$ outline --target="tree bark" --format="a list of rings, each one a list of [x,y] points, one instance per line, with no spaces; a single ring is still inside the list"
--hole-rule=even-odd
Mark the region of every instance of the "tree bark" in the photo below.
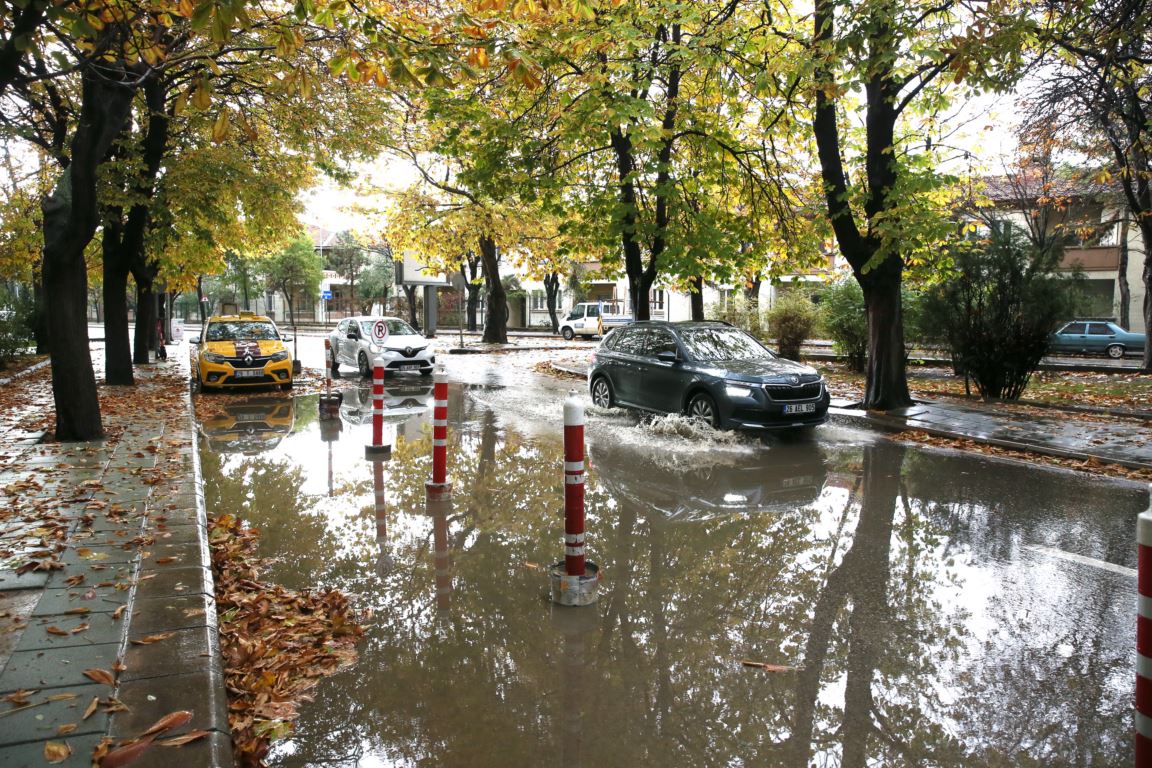
[[[204,301],[203,284],[203,275],[197,275],[197,304],[201,327],[207,324],[208,312],[207,302]]]
[[[101,439],[104,435],[94,372],[90,355],[86,316],[87,278],[84,251],[94,234],[99,220],[96,170],[127,122],[132,104],[133,90],[116,83],[126,75],[121,65],[103,65],[100,73],[92,66],[83,72],[81,83],[81,109],[71,147],[71,161],[55,191],[43,201],[44,227],[44,282],[51,361],[53,394],[56,408],[55,437],[62,441],[81,441]]]
[[[489,236],[481,236],[479,240],[479,248],[486,289],[486,307],[484,328],[482,342],[507,344],[507,297],[499,275],[499,257],[496,244]]]
[[[157,318],[155,297],[153,291],[153,279],[151,275],[146,272],[136,275],[136,302],[137,308],[134,333],[133,348],[133,363],[142,365],[151,362],[149,353],[155,346],[155,330]]]
[[[912,401],[907,383],[901,296],[902,262],[896,258],[889,258],[878,267],[858,277],[863,290],[868,327],[868,355],[865,368],[866,386],[864,402],[866,408],[883,410],[908,406]]]
[[[1121,218],[1119,232],[1119,255],[1118,272],[1119,314],[1118,318],[1120,326],[1127,330],[1130,330],[1130,308],[1131,294],[1127,274],[1129,259],[1128,239],[1129,233],[1129,223],[1127,215],[1123,214]]]
[[[690,303],[691,319],[694,321],[701,321],[705,320],[705,312],[703,291],[704,289],[704,280],[703,276],[693,276],[690,280],[691,285],[690,298]]]
[[[553,334],[559,334],[559,320],[557,310],[560,291],[560,276],[558,272],[551,272],[545,276],[544,281],[547,308],[551,324]]]
[[[123,229],[120,209],[116,208],[109,211],[105,218],[103,233],[103,297],[105,308],[104,324],[105,344],[105,380],[108,385],[134,385],[131,341],[127,314],[128,310],[127,279],[130,271],[122,250]]]
[[[466,299],[466,314],[467,330],[474,332],[478,329],[477,316],[481,287],[475,282],[479,274],[480,266],[480,259],[473,253],[469,251],[460,267],[461,273],[465,281]]]

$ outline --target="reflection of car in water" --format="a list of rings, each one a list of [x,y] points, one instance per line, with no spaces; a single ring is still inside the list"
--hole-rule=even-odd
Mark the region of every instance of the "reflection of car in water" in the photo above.
[[[736,456],[733,464],[693,462],[693,456],[678,462],[662,451],[612,443],[594,443],[589,450],[590,463],[601,485],[616,496],[661,513],[669,520],[702,520],[729,514],[792,510],[808,505],[820,496],[827,477],[823,452],[814,441],[774,445],[754,457]]]
[[[256,454],[273,449],[287,436],[292,433],[295,419],[295,400],[266,397],[221,404],[218,411],[200,423],[200,431],[211,449],[220,453],[233,453]]]
[[[432,407],[433,391],[433,383],[416,380],[402,382],[387,382],[384,387],[384,421],[402,421],[414,415],[423,413]],[[371,424],[372,410],[372,385],[369,380],[356,387],[343,389],[344,397],[340,409],[341,419],[352,424]]]

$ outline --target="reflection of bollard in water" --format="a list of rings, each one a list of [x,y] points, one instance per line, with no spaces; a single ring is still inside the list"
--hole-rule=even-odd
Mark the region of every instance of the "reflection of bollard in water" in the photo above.
[[[325,419],[322,414],[319,424],[320,438],[327,444],[328,494],[330,498],[334,495],[333,476],[333,462],[332,443],[338,439],[343,427],[343,422],[338,416],[338,406],[337,409],[337,417],[333,419]],[[323,404],[320,412],[323,414]]]
[[[561,635],[562,642],[557,645],[561,650],[560,664],[562,729],[561,734],[561,767],[566,768],[580,768],[583,764],[583,750],[585,691],[585,681],[589,673],[586,655],[586,636],[597,628],[599,621],[598,609],[594,606],[585,611],[570,611],[553,605],[551,613],[552,628]]]
[[[442,617],[448,613],[451,607],[452,583],[452,564],[449,543],[448,519],[453,507],[451,498],[433,498],[430,494],[426,500],[426,513],[433,518],[433,547],[435,578],[435,601],[437,613]]]
[[[564,403],[564,470],[565,492],[565,562],[553,564],[550,573],[553,602],[568,606],[585,606],[596,602],[601,575],[597,564],[585,560],[585,497],[584,407],[574,390]]]
[[[452,485],[447,479],[447,456],[448,390],[446,370],[440,365],[435,371],[434,385],[433,435],[432,444],[433,462],[432,477],[426,484],[426,493],[429,498],[451,498]]]
[[[372,400],[372,443],[365,448],[366,457],[370,459],[383,456],[390,456],[391,446],[384,443],[383,438],[384,392],[384,368],[382,360],[376,359],[373,369]]]
[[[1138,576],[1137,651],[1135,699],[1135,764],[1137,768],[1152,768],[1152,506],[1147,510],[1139,515],[1137,523]]]
[[[373,460],[374,513],[375,525],[375,533],[378,550],[376,562],[376,574],[383,577],[391,572],[394,566],[394,561],[388,547],[387,536],[388,531],[385,489],[384,462],[390,457],[383,457]]]

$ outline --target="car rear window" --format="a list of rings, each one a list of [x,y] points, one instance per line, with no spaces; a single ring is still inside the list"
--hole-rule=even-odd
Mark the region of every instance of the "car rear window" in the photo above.
[[[1107,324],[1103,323],[1090,323],[1088,327],[1088,334],[1095,335],[1109,335],[1113,333]]]
[[[268,322],[256,321],[224,321],[210,324],[206,331],[206,338],[208,342],[221,341],[254,340],[276,340],[280,338],[274,325]]]
[[[774,356],[769,350],[748,334],[738,329],[729,327],[699,327],[686,329],[681,332],[681,338],[690,355],[696,360],[707,361],[740,360],[761,359]]]
[[[639,355],[643,354],[646,334],[646,329],[634,328],[632,329],[622,329],[619,331],[620,337],[613,347],[614,351],[628,354]]]

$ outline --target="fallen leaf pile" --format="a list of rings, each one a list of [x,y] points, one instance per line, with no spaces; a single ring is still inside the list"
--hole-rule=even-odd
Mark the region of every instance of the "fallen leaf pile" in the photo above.
[[[586,377],[567,370],[562,370],[555,365],[552,361],[541,361],[532,366],[532,369],[538,373],[563,379],[584,381]]]
[[[212,518],[209,525],[221,643],[230,700],[229,717],[238,762],[245,766],[262,766],[272,742],[289,734],[299,704],[310,699],[309,693],[322,678],[339,670],[356,659],[355,644],[364,632],[346,596],[337,590],[295,591],[259,581],[260,562],[256,555],[259,534],[230,514]]]

